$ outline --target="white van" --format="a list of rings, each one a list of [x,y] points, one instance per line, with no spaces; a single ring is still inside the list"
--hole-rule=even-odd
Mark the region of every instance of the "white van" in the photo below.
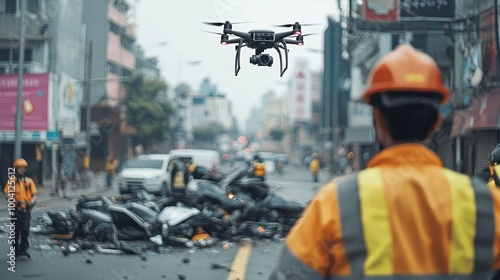
[[[178,157],[181,161],[185,161],[192,160],[195,164],[206,168],[211,170],[216,173],[219,169],[220,160],[220,156],[219,152],[213,150],[197,149],[174,149],[169,152],[170,155]]]
[[[168,195],[172,193],[171,178],[168,168],[171,155],[165,154],[153,154],[151,155],[142,155],[133,160],[126,163],[122,171],[117,175],[119,190],[121,194],[134,193],[142,189],[150,193],[151,193],[163,196]]]

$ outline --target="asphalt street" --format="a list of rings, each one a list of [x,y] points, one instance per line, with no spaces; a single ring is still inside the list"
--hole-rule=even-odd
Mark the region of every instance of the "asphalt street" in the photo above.
[[[50,235],[33,233],[30,237],[30,247],[31,259],[24,257],[15,260],[15,272],[9,272],[7,234],[0,234],[0,279],[74,279],[214,279],[230,279],[249,280],[266,279],[274,266],[284,239],[253,239],[249,242],[220,242],[205,248],[179,248],[163,246],[153,246],[151,242],[138,241],[130,242],[134,247],[144,251],[144,256],[104,254],[89,250],[79,251],[65,256],[58,246],[54,245]],[[283,176],[270,174],[267,180],[274,190],[305,205],[314,195],[318,188],[329,179],[326,172],[320,173],[320,183],[313,183],[308,168],[287,166]],[[77,197],[82,193],[101,193],[108,196],[117,195],[116,187],[108,190],[100,186],[82,190],[69,190],[67,194],[73,199],[64,199],[40,193],[39,202],[33,213],[33,222],[49,210],[67,211],[74,207]],[[4,225],[7,215],[7,207],[0,204],[0,225]]]

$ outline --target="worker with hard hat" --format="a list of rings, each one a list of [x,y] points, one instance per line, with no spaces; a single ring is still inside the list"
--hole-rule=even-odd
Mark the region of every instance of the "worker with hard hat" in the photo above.
[[[4,195],[8,202],[9,216],[13,218],[11,221],[13,222],[15,235],[14,244],[9,244],[15,248],[15,254],[20,255],[22,254],[27,255],[27,249],[29,248],[29,244],[28,240],[30,227],[31,211],[34,206],[35,206],[37,197],[37,191],[35,183],[33,180],[25,175],[28,164],[26,160],[22,158],[17,158],[13,164],[13,168],[9,168],[7,184],[4,189]]]
[[[318,176],[320,169],[320,162],[318,158],[318,154],[317,153],[313,153],[312,155],[312,159],[310,163],[310,170],[312,174],[313,182],[318,182],[319,180]]]
[[[489,188],[479,181],[446,168],[438,156],[425,145],[442,122],[439,107],[450,99],[450,92],[442,83],[441,72],[432,58],[408,45],[401,45],[380,59],[370,72],[363,100],[372,106],[376,135],[382,150],[370,160],[367,168],[359,172],[330,182],[323,186],[309,204],[288,235],[276,266],[269,279],[488,279],[493,271],[500,269],[500,225],[496,225],[500,216],[500,193]]]
[[[492,187],[493,188],[500,188],[500,144],[498,144],[492,152],[488,155],[489,167],[490,175],[491,177],[489,183],[488,181],[488,186]]]

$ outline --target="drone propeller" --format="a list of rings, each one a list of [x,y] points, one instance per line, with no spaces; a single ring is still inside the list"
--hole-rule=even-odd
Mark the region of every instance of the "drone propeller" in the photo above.
[[[210,33],[220,35],[226,35],[224,33],[214,32],[210,31],[200,30],[207,33]]]
[[[298,35],[304,37],[306,36],[315,35],[319,34],[317,33],[309,33],[307,34]]]
[[[292,27],[296,25],[295,23],[293,24],[288,24],[274,25],[272,26],[279,27]],[[320,25],[319,23],[305,24],[298,23],[302,26],[311,26]]]
[[[222,26],[227,23],[225,22],[201,22],[208,25],[218,26]],[[238,24],[249,23],[253,23],[250,21],[246,22],[228,22],[231,24]]]

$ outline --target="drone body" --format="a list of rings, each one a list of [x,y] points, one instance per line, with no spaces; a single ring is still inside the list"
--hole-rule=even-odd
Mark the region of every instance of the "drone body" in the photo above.
[[[220,43],[223,45],[233,44],[237,44],[235,47],[236,52],[235,63],[235,76],[237,76],[240,69],[241,69],[240,60],[241,48],[246,47],[255,50],[255,54],[250,57],[250,63],[255,65],[272,67],[273,59],[269,54],[263,52],[267,49],[275,49],[278,53],[280,60],[280,76],[283,76],[288,67],[288,53],[287,44],[304,45],[303,37],[311,34],[302,34],[301,25],[297,22],[290,24],[278,25],[278,27],[293,27],[292,31],[282,32],[277,33],[272,30],[262,29],[251,30],[247,32],[238,31],[232,29],[232,24],[228,21],[223,23],[219,22],[205,22],[205,24],[219,26],[223,26],[223,33],[209,32],[221,35]],[[285,59],[285,65],[283,68],[283,58],[280,49],[284,49]],[[234,39],[229,39],[229,35],[233,35],[239,37]],[[289,39],[290,36],[296,36],[296,39]]]

